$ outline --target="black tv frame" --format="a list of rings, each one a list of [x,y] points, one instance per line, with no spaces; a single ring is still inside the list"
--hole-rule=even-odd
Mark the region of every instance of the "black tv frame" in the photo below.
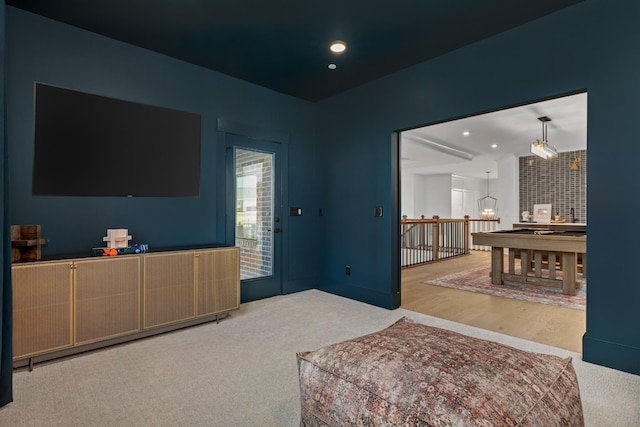
[[[108,97],[36,82],[34,86],[34,133],[32,194],[39,196],[103,196],[126,197],[199,197],[200,188],[201,138],[201,116],[198,114]]]

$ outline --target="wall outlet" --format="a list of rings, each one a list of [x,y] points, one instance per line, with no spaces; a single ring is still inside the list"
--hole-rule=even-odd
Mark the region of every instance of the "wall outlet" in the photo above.
[[[350,275],[351,273],[351,269],[350,265],[346,265],[345,269],[345,273],[346,275]]]

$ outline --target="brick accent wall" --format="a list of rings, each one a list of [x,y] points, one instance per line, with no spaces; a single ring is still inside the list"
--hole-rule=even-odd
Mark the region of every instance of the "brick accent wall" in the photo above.
[[[557,158],[545,159],[533,155],[519,158],[519,213],[526,211],[533,213],[533,204],[551,204],[553,216],[558,212],[567,222],[571,222],[571,207],[575,210],[576,222],[587,223],[586,200],[587,174],[587,150],[582,150],[560,153]],[[570,170],[574,161],[577,165],[579,170]]]

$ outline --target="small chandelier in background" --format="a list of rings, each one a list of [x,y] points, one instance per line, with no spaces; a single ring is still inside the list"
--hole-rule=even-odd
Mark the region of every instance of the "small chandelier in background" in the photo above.
[[[547,123],[552,120],[548,116],[544,116],[537,119],[542,122],[542,140],[538,140],[531,144],[530,151],[534,154],[545,159],[556,157],[558,154],[557,149],[549,144],[547,138]]]
[[[490,171],[487,171],[487,196],[477,200],[481,219],[493,219],[497,218],[497,199],[489,195],[489,175]]]

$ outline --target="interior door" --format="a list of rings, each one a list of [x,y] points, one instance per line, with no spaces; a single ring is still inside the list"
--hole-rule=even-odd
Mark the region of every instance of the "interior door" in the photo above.
[[[228,178],[230,199],[227,204],[227,235],[240,250],[241,302],[264,298],[282,293],[281,263],[282,230],[282,176],[280,160],[281,145],[273,142],[230,134],[226,138],[227,144]]]

